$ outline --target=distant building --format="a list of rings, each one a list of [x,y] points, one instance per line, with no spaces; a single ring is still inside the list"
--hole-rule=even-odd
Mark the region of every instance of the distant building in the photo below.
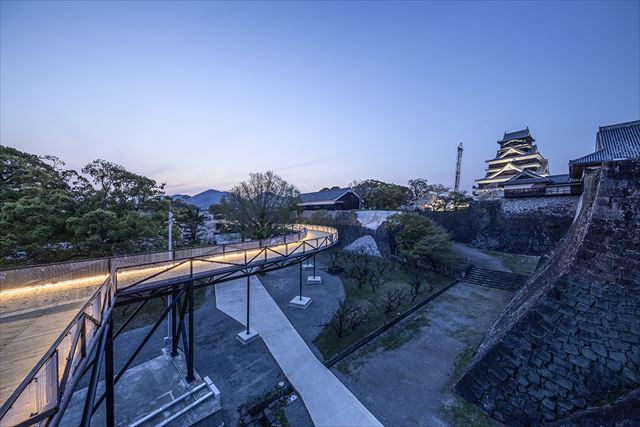
[[[479,196],[483,193],[489,193],[502,190],[502,184],[526,171],[534,173],[537,176],[545,177],[549,175],[548,161],[540,154],[533,138],[528,128],[515,132],[505,133],[502,139],[496,142],[500,145],[495,158],[486,161],[487,165],[486,174],[484,178],[476,180],[477,186],[474,190],[474,195]]]
[[[600,127],[596,136],[595,151],[592,153],[570,161],[569,166],[570,176],[574,179],[582,179],[585,169],[590,169],[600,167],[603,162],[612,160],[633,159],[640,159],[640,120]]]
[[[572,179],[569,174],[551,175],[544,176],[528,170],[525,170],[502,184],[504,198],[523,197],[552,196],[569,195],[579,195],[582,191],[582,181],[579,179]]]
[[[344,210],[359,209],[361,206],[361,198],[350,188],[341,188],[339,189],[334,189],[317,192],[301,194],[301,202],[297,205],[304,210],[318,210],[322,209],[331,210]]]

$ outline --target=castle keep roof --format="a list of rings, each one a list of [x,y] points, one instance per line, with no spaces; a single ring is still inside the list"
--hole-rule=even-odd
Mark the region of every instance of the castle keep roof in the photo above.
[[[535,141],[535,140],[532,136],[528,128],[529,127],[525,128],[525,129],[513,132],[508,132],[510,133],[505,132],[503,138],[497,142],[501,144],[512,140],[526,139],[530,137],[531,141]]]

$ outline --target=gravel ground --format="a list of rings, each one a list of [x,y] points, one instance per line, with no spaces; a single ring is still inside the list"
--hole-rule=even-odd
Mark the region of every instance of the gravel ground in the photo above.
[[[286,405],[284,409],[284,413],[287,419],[289,426],[294,427],[313,427],[314,425],[300,396],[298,394],[298,398],[293,402]]]
[[[194,332],[196,344],[194,359],[195,369],[201,377],[209,376],[221,393],[223,417],[226,426],[237,426],[240,418],[238,410],[242,405],[255,403],[263,396],[274,389],[278,382],[285,380],[285,376],[262,340],[257,340],[245,346],[236,339],[235,334],[244,329],[242,325],[215,308],[213,293],[210,289],[206,303],[196,310]],[[116,372],[120,368],[152,326],[147,326],[124,332],[118,336],[114,344]],[[160,355],[167,327],[164,321],[138,355],[131,366],[137,365]],[[126,396],[120,390],[116,397],[119,404],[126,404]]]
[[[303,284],[303,295],[311,298],[312,302],[309,307],[303,310],[288,305],[292,298],[299,294],[299,267],[295,266],[274,271],[258,276],[262,284],[319,360],[323,360],[320,351],[313,345],[313,341],[323,328],[323,324],[330,320],[338,306],[338,298],[344,298],[344,290],[342,282],[339,277],[328,274],[325,270],[327,259],[324,254],[316,257],[317,264],[316,269],[316,274],[322,277],[322,285],[309,285]],[[306,281],[306,277],[314,274],[312,269],[303,270],[303,281]]]
[[[454,398],[449,390],[455,381],[454,366],[461,354],[470,354],[512,295],[506,291],[459,283],[432,302],[338,364],[333,370],[336,375],[385,426],[440,426],[451,425],[446,416],[445,406],[452,404]]]

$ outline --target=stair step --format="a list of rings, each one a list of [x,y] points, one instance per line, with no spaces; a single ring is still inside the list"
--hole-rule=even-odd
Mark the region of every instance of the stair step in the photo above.
[[[465,277],[464,281],[473,284],[490,287],[514,291],[520,288],[529,277],[523,275],[507,272],[485,269],[480,267],[472,266]]]

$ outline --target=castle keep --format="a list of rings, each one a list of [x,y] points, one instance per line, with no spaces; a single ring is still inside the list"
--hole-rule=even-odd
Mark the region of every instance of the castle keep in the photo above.
[[[476,180],[477,184],[476,193],[479,194],[488,190],[494,189],[519,174],[525,171],[532,172],[539,176],[544,177],[549,175],[548,161],[540,153],[528,128],[510,133],[505,133],[502,139],[497,142],[500,146],[495,157],[486,161],[487,165],[486,174],[484,178]]]

